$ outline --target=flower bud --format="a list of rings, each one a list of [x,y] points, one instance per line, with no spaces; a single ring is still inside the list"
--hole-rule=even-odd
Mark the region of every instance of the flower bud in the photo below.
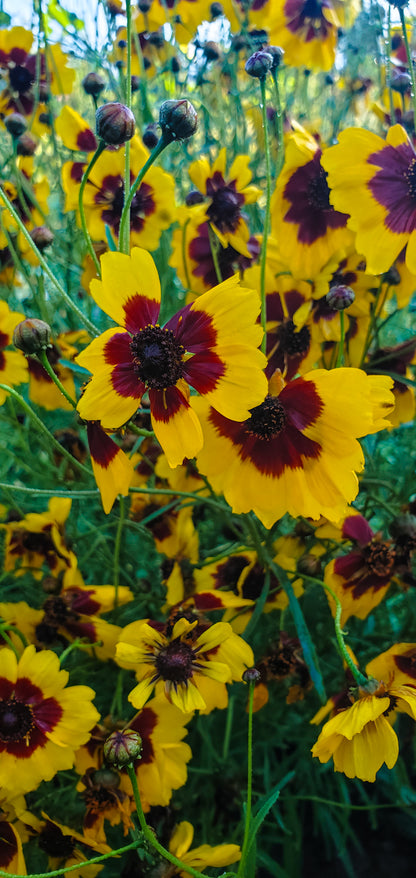
[[[16,348],[17,348],[27,355],[34,354],[46,349],[50,343],[51,327],[45,322],[36,318],[28,318],[17,325],[14,330],[13,337],[13,342]]]
[[[355,294],[351,287],[341,284],[331,287],[326,297],[327,302],[330,308],[337,311],[342,311],[349,307],[355,301]]]
[[[52,231],[45,226],[34,227],[30,233],[30,235],[37,247],[41,252],[49,246],[51,245],[54,239],[54,235]]]
[[[144,145],[149,149],[154,149],[156,146],[159,140],[157,133],[157,128],[156,124],[152,123],[147,126],[143,133],[142,138]]]
[[[159,113],[159,124],[162,130],[162,135],[167,142],[171,142],[174,140],[182,140],[187,139],[193,135],[197,128],[197,114],[195,108],[187,99],[177,100],[166,100],[161,106]]]
[[[213,2],[210,7],[210,11],[211,19],[213,20],[224,15],[224,10],[222,4],[219,2]]]
[[[105,88],[106,83],[104,79],[95,71],[91,71],[84,77],[81,83],[86,94],[91,96],[97,98]]]
[[[32,156],[36,150],[37,146],[37,142],[30,133],[26,131],[17,139],[16,144],[16,149],[17,155],[24,156]]]
[[[392,90],[402,95],[406,94],[406,92],[410,91],[412,82],[410,75],[406,73],[400,73],[391,77],[390,82],[390,86]]]
[[[268,55],[269,53],[272,57],[273,61],[272,66],[272,70],[277,70],[281,65],[283,63],[284,51],[281,47],[272,45],[274,46],[267,46],[266,50]]]
[[[253,667],[251,668],[247,668],[244,672],[242,676],[243,681],[247,683],[256,683],[260,681],[261,675],[260,671],[257,668]]]
[[[134,116],[130,109],[121,103],[115,102],[109,102],[98,108],[96,115],[96,130],[97,136],[107,144],[114,145],[121,145],[133,137],[135,128],[135,121]]]
[[[25,132],[27,128],[27,122],[25,118],[21,114],[17,113],[12,113],[5,117],[4,120],[5,127],[12,136],[12,137],[17,138]]]
[[[139,0],[138,5],[138,7],[139,11],[145,14],[148,13],[150,9],[152,4],[152,0]]]
[[[140,758],[142,750],[142,740],[139,734],[131,729],[123,731],[114,731],[107,739],[104,744],[104,754],[106,762],[110,765],[120,769]]]
[[[273,66],[273,59],[272,55],[265,51],[261,50],[262,51],[255,52],[249,57],[245,65],[245,71],[251,76],[255,78],[264,79],[271,70]]]
[[[186,206],[193,206],[204,202],[204,196],[197,190],[192,190],[186,195],[185,202]]]

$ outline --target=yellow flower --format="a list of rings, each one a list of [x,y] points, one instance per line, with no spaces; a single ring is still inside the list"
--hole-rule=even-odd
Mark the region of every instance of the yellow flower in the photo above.
[[[177,825],[169,842],[169,851],[177,857],[185,864],[199,871],[204,870],[207,866],[218,867],[228,866],[240,860],[241,854],[239,846],[234,844],[227,844],[212,846],[206,844],[190,849],[193,840],[194,830],[192,825],[187,821],[183,821]],[[181,871],[177,874],[183,878],[187,878],[188,872]]]
[[[374,782],[378,771],[384,763],[389,769],[394,766],[398,757],[398,739],[387,717],[392,710],[406,713],[416,720],[416,688],[406,685],[388,687],[373,681],[377,688],[372,695],[360,688],[358,700],[349,707],[340,711],[325,724],[317,741],[312,750],[312,755],[317,757],[321,763],[326,763],[333,756],[335,771],[342,772],[349,778],[356,777],[364,781]]]

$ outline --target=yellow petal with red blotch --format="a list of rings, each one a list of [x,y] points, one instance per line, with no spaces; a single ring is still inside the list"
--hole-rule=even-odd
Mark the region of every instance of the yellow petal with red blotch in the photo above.
[[[97,147],[97,142],[94,134],[80,114],[75,111],[71,106],[65,105],[55,120],[56,130],[58,134],[67,148],[74,151],[93,152]]]
[[[132,482],[134,473],[134,466],[125,453],[114,442],[113,444],[117,450],[113,457],[104,465],[97,461],[91,455],[91,460],[94,476],[100,491],[104,511],[107,515],[111,510],[118,495],[128,496],[130,486]]]
[[[112,430],[116,429],[128,421],[138,408],[141,399],[131,396],[123,396],[114,389],[112,378],[113,369],[107,368],[90,380],[78,403],[77,409],[81,417],[87,420],[99,420],[104,429]]]
[[[159,419],[152,409],[151,417],[153,430],[166,456],[170,467],[174,468],[183,463],[184,458],[192,459],[201,449],[203,442],[202,429],[198,418],[184,397],[183,404],[165,420]]]
[[[28,381],[29,376],[27,363],[24,355],[17,351],[4,351],[0,353],[2,364],[0,368],[0,383],[12,387]],[[0,389],[0,405],[2,405],[7,397],[7,391]]]
[[[154,262],[149,252],[137,247],[132,249],[130,255],[114,252],[106,252],[101,258],[102,280],[92,280],[90,287],[91,294],[101,309],[111,317],[119,325],[129,328],[129,318],[135,305],[140,312],[143,305],[142,297],[150,301],[153,310],[157,313],[161,294],[159,276]]]
[[[250,417],[251,409],[263,402],[267,394],[267,380],[263,370],[265,363],[265,358],[262,352],[256,348],[250,348],[239,345],[232,345],[221,348],[218,352],[225,366],[225,374],[218,379],[217,386],[212,390],[204,394],[205,400],[224,416],[234,421],[243,421]]]

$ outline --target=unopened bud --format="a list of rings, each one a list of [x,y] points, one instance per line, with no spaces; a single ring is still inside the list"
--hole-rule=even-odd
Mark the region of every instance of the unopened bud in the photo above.
[[[261,675],[260,671],[257,668],[253,667],[251,668],[247,668],[244,672],[242,676],[243,681],[247,683],[256,683],[260,681]]]
[[[254,52],[248,59],[245,65],[245,71],[251,76],[255,78],[264,79],[271,70],[273,66],[273,56],[267,52],[262,50],[263,51]]]
[[[150,9],[152,4],[152,0],[139,0],[138,4],[138,8],[140,12],[144,13],[148,13]]]
[[[222,4],[219,2],[213,2],[210,7],[210,11],[211,19],[214,20],[219,17],[223,15],[224,15],[224,10]]]
[[[342,311],[349,307],[355,301],[355,294],[351,287],[340,284],[335,286],[331,287],[326,297],[327,302],[330,308],[337,311]]]
[[[38,144],[36,140],[32,136],[29,132],[25,131],[16,141],[16,149],[17,155],[24,156],[32,156],[36,150]]]
[[[4,123],[6,128],[11,135],[15,138],[19,137],[26,131],[27,127],[27,122],[24,116],[18,113],[12,113],[4,118]]]
[[[91,96],[95,98],[98,97],[105,88],[106,83],[102,76],[98,73],[94,71],[91,71],[84,77],[81,83],[86,94]]]
[[[96,115],[96,130],[97,136],[107,144],[114,145],[121,145],[133,137],[135,128],[135,120],[132,111],[126,106],[117,102],[109,102],[98,108]]]
[[[165,141],[170,142],[174,140],[182,140],[187,139],[193,135],[197,128],[197,113],[191,102],[185,99],[177,100],[166,100],[161,106],[159,113],[159,123]]]
[[[266,50],[268,55],[269,53],[272,57],[273,61],[272,66],[272,70],[277,70],[281,65],[283,63],[284,51],[281,47],[272,45],[274,46],[267,46]]]
[[[196,190],[191,190],[187,195],[185,199],[186,206],[193,206],[204,202],[204,197],[200,191]]]
[[[149,149],[154,149],[159,141],[159,138],[157,134],[157,125],[153,123],[149,124],[143,133],[142,138],[144,145]]]
[[[142,748],[142,740],[139,734],[131,729],[123,731],[114,731],[107,739],[104,744],[104,755],[107,763],[110,765],[120,769],[127,765],[132,763],[141,756]]]
[[[405,73],[400,73],[396,75],[391,77],[390,82],[390,86],[392,90],[397,92],[402,95],[403,95],[411,89],[412,80],[409,74]]]
[[[45,322],[36,318],[28,318],[17,325],[14,330],[13,337],[13,342],[16,348],[17,348],[27,355],[34,354],[46,349],[50,343],[51,327]]]
[[[32,239],[38,248],[41,252],[53,243],[54,235],[52,231],[45,226],[40,226],[35,228],[29,233]]]

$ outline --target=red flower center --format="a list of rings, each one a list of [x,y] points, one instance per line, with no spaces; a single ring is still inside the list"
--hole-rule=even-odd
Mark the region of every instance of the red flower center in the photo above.
[[[176,683],[184,683],[191,677],[193,672],[194,652],[190,645],[181,641],[175,640],[160,650],[155,662],[158,673],[161,678]]]
[[[282,432],[286,424],[287,416],[284,407],[278,398],[267,396],[263,403],[251,410],[251,416],[246,424],[246,431],[250,434],[262,439],[268,440],[273,438]]]
[[[152,389],[162,390],[175,385],[179,379],[183,377],[183,356],[186,350],[176,339],[172,330],[164,329],[158,326],[148,325],[133,337],[130,347],[134,362],[134,368],[142,382]]]
[[[32,711],[30,707],[22,702],[18,702],[13,699],[0,702],[0,740],[4,742],[18,742],[28,737],[34,726]]]

